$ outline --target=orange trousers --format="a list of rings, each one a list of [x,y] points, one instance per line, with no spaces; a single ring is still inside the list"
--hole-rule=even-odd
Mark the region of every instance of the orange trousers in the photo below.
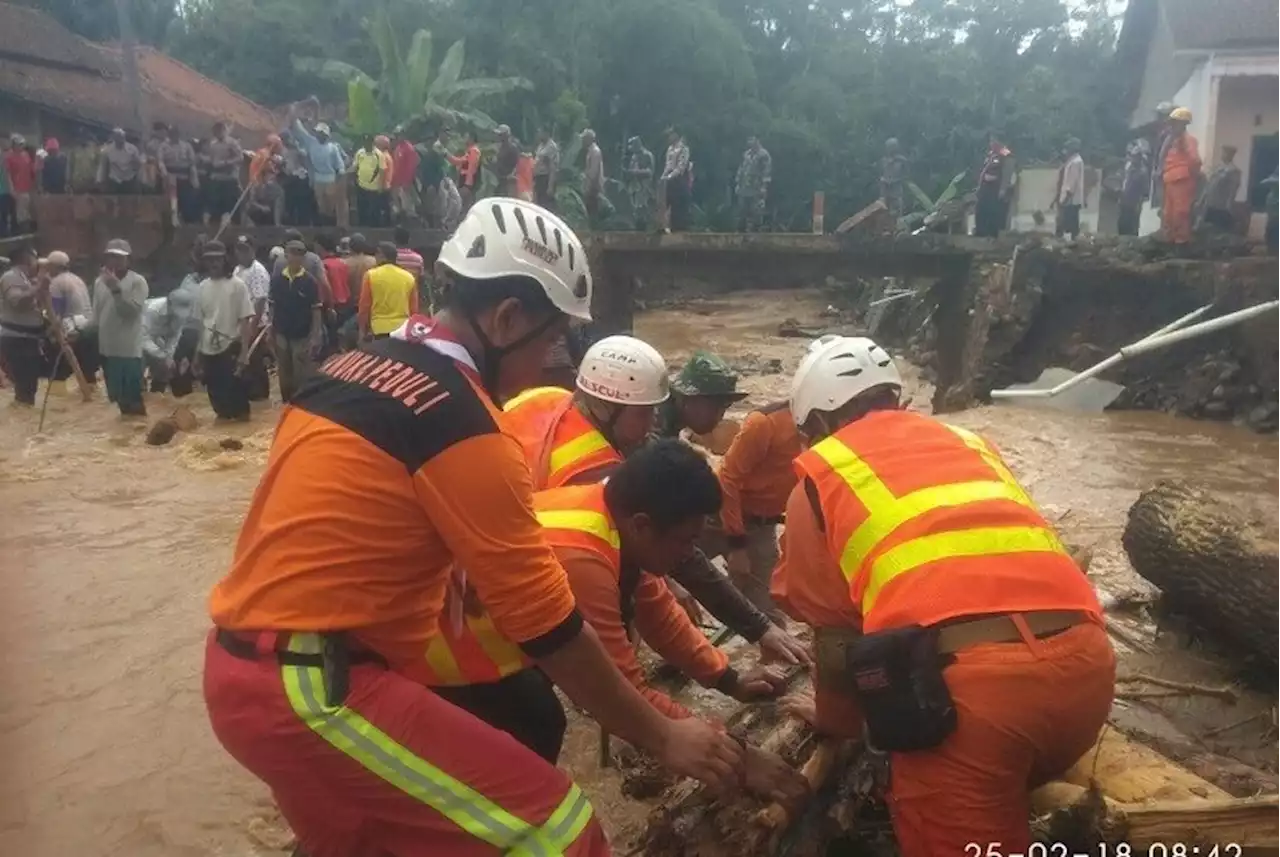
[[[1104,628],[1086,623],[1040,641],[976,645],[958,653],[944,674],[958,712],[958,728],[941,746],[927,752],[891,754],[890,807],[902,857],[935,857],[964,854],[968,844],[977,843],[985,854],[988,844],[997,842],[1002,853],[1026,853],[1031,843],[1029,791],[1067,771],[1093,745],[1110,711],[1114,690],[1115,656]]]
[[[1194,177],[1164,182],[1163,223],[1166,240],[1176,244],[1190,243],[1192,235],[1192,212],[1196,196],[1197,183]]]

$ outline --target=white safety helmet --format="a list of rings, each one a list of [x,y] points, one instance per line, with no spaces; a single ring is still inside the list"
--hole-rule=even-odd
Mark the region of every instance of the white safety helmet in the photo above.
[[[591,321],[592,280],[586,252],[572,229],[554,214],[532,203],[512,198],[496,197],[477,201],[440,250],[438,261],[455,274],[473,280],[487,280],[512,276],[530,277],[539,283],[547,296],[556,307],[574,319]]]
[[[660,404],[669,398],[667,367],[662,355],[651,345],[634,337],[623,335],[613,335],[599,340],[588,349],[581,361],[577,378],[577,387],[594,398],[623,405],[648,406]]]
[[[797,426],[803,426],[813,411],[831,411],[839,408],[866,391],[879,386],[902,387],[902,380],[892,356],[869,338],[826,335],[812,343],[793,380],[790,397],[792,415]]]

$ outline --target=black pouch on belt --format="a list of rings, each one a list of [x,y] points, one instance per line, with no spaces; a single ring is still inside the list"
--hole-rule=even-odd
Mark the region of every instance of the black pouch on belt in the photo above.
[[[938,629],[914,625],[862,636],[847,649],[847,670],[865,718],[870,744],[880,751],[908,752],[932,749],[942,743],[956,728],[957,716],[951,695],[943,676],[943,670],[953,659],[938,653]]]
[[[327,633],[322,636],[322,671],[326,701],[329,706],[344,706],[349,690],[351,656],[345,635],[338,633]]]

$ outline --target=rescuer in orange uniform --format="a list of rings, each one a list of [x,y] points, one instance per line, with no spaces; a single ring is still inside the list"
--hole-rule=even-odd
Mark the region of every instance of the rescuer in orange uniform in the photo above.
[[[778,558],[777,526],[784,522],[787,499],[797,481],[793,462],[804,450],[787,402],[776,402],[748,414],[723,457],[718,473],[724,498],[720,516],[723,550],[730,577],[737,588],[775,623],[785,626],[785,621],[770,595],[770,579]],[[721,552],[704,538],[702,547],[709,555]]]
[[[670,393],[666,362],[655,348],[636,338],[622,335],[601,338],[583,355],[573,395],[556,387],[532,388],[505,404],[508,429],[520,440],[534,474],[536,488],[600,481],[627,455],[652,439],[656,411],[667,403]],[[694,555],[671,574],[667,584],[685,598],[690,594],[729,628],[760,647],[765,654],[791,664],[808,659],[804,646],[775,624],[711,565],[699,550]]]
[[[1164,148],[1165,156],[1161,175],[1164,183],[1163,224],[1166,239],[1175,244],[1190,242],[1192,235],[1193,210],[1202,166],[1197,140],[1186,130],[1192,119],[1192,112],[1184,107],[1177,107],[1169,115],[1169,139]]]
[[[796,460],[801,481],[789,499],[781,560],[773,579],[773,595],[792,616],[814,625],[817,641],[816,698],[790,700],[792,709],[826,732],[853,737],[864,733],[870,745],[890,753],[890,806],[897,838],[906,857],[960,854],[972,843],[998,843],[1002,853],[1025,853],[1030,845],[1028,790],[1064,772],[1091,747],[1111,708],[1116,664],[1093,589],[994,449],[972,433],[900,408],[901,380],[890,355],[868,338],[825,337],[812,345],[793,382],[790,408],[812,446]]]
[[[707,723],[662,717],[618,671],[575,605],[568,580],[534,517],[528,468],[515,442],[502,432],[493,398],[536,378],[546,349],[571,317],[588,318],[592,285],[582,245],[564,222],[532,204],[496,197],[475,208],[441,250],[439,264],[448,281],[437,318],[413,317],[389,338],[329,359],[283,411],[263,478],[243,524],[231,570],[210,596],[214,624],[206,652],[204,690],[213,731],[232,755],[266,783],[310,857],[527,854],[608,855],[609,847],[584,795],[563,774],[512,739],[403,675],[420,661],[440,619],[450,574],[460,567],[497,627],[605,727],[652,751],[669,767],[724,787],[742,780],[743,750]]]
[[[648,344],[629,336],[612,336],[595,343],[583,358],[576,394],[557,387],[530,388],[509,401],[504,414],[505,428],[520,441],[538,488],[598,483],[622,464],[620,450],[633,452],[650,438],[654,409],[667,395],[666,365],[660,354]],[[428,646],[425,658],[409,673],[455,704],[512,735],[548,760],[557,759],[565,727],[564,711],[550,681],[537,669],[527,669],[530,660],[498,630],[490,617],[467,599],[465,581],[458,579],[454,588],[453,608]],[[708,566],[705,573],[681,577],[715,615],[770,656],[794,662],[808,657],[801,644],[761,613],[719,572]]]

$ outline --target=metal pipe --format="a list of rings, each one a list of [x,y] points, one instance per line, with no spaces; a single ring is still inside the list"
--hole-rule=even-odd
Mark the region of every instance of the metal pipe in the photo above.
[[[1184,341],[1220,330],[1280,308],[1280,299],[1258,305],[1156,337],[1152,337],[1121,349],[1120,353],[1125,359],[1138,356]]]
[[[870,302],[868,307],[877,307],[903,298],[915,296],[918,293],[914,290],[897,292]]]
[[[1140,346],[1155,342],[1167,342],[1161,338],[1197,319],[1213,308],[1213,303],[1207,303],[1202,307],[1191,312],[1175,321],[1171,321],[1155,333],[1148,334],[1131,345],[1126,345],[1110,357],[1051,388],[1039,390],[991,390],[991,399],[1050,399],[1104,372],[1127,359],[1165,346],[1160,345],[1144,350],[1132,350]],[[1227,318],[1233,318],[1241,314],[1237,312],[1187,329],[1195,330],[1206,325],[1212,325]],[[1227,324],[1218,326],[1203,332],[1208,333],[1236,323],[1230,320]],[[1170,344],[1182,340],[1167,340]],[[1250,309],[1241,312],[1252,312]]]
[[[1123,361],[1124,357],[1121,352],[1117,352],[1094,366],[1072,377],[1052,388],[1042,389],[1006,389],[992,390],[990,394],[993,400],[1008,399],[1027,399],[1050,398],[1058,395],[1101,373]]]

